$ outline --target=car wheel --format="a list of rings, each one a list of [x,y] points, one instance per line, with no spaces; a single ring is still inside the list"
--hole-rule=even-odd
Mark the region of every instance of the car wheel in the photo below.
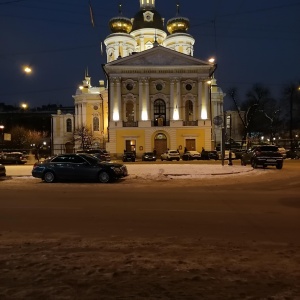
[[[282,163],[278,163],[276,166],[276,169],[282,169],[283,165]]]
[[[55,176],[53,172],[49,171],[47,171],[44,175],[44,181],[47,183],[51,183],[55,181]]]
[[[98,176],[99,182],[104,183],[108,183],[110,180],[110,175],[105,171],[101,171],[103,172],[100,172]]]

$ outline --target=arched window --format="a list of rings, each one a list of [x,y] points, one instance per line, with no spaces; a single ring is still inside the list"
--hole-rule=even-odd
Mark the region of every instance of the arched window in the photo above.
[[[66,131],[68,132],[72,132],[72,121],[69,117],[66,121]]]
[[[96,116],[94,116],[93,119],[93,131],[99,131],[99,118]]]
[[[126,104],[126,121],[129,122],[134,122],[134,105],[132,101],[128,101]]]
[[[193,104],[191,100],[187,100],[185,104],[185,120],[188,121],[193,121]]]
[[[164,126],[166,122],[166,105],[164,101],[160,99],[156,100],[155,99],[154,106],[154,124],[157,126]]]

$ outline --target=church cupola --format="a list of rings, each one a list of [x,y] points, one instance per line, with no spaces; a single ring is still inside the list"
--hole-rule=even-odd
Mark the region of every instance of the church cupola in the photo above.
[[[123,16],[122,15],[122,9],[121,11],[122,6],[120,3],[119,8],[119,15],[120,16],[111,18],[109,22],[109,26],[112,33],[130,33],[130,32],[132,28],[132,24],[130,19]]]
[[[193,46],[195,42],[194,38],[189,34],[187,32],[189,28],[190,24],[189,19],[184,17],[180,16],[179,11],[179,4],[177,4],[177,11],[176,16],[168,20],[167,25],[167,31],[171,34],[167,36],[163,44],[163,46],[168,48],[179,52],[185,54],[192,56],[194,51]]]
[[[185,33],[188,31],[189,27],[189,19],[184,17],[181,17],[179,14],[179,4],[177,4],[177,13],[175,17],[168,20],[167,25],[167,29],[170,34],[179,33]]]

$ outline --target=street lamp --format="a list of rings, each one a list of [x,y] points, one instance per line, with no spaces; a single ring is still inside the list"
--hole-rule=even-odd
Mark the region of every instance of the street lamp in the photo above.
[[[3,153],[4,143],[4,127],[5,129],[4,125],[0,125],[1,133],[1,137],[2,147],[1,148]]]

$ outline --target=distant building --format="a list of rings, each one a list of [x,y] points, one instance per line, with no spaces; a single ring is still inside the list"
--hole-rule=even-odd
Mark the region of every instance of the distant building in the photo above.
[[[188,33],[189,25],[189,19],[179,16],[179,10],[175,17],[167,21],[165,30],[164,20],[156,10],[154,0],[140,0],[140,9],[132,19],[120,15],[111,19],[109,24],[111,32],[104,41],[106,48],[107,62],[103,67],[107,80],[106,86],[102,80],[99,87],[92,87],[90,78],[87,74],[84,80],[82,89],[78,89],[74,97],[75,115],[58,113],[52,115],[52,148],[54,153],[79,150],[81,146],[80,142],[74,140],[74,132],[85,126],[94,135],[90,147],[105,147],[114,156],[120,157],[124,150],[135,151],[138,157],[144,152],[155,149],[158,155],[168,149],[179,149],[182,153],[185,147],[189,150],[199,150],[203,147],[208,150],[213,149],[221,140],[221,126],[213,122],[214,118],[223,116],[223,99],[225,95],[217,85],[214,76],[217,64],[193,57],[195,39]]]

